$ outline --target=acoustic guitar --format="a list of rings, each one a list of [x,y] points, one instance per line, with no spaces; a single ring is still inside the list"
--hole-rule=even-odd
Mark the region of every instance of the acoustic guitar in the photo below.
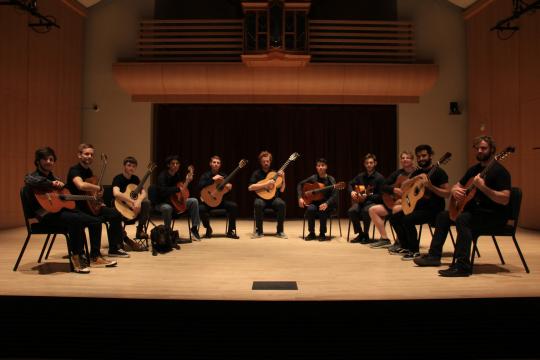
[[[128,184],[125,191],[121,194],[128,196],[131,200],[135,201],[138,199],[139,195],[143,188],[145,183],[153,171],[156,167],[156,164],[150,163],[148,166],[147,171],[141,181],[138,185],[132,184]],[[131,204],[118,197],[119,198],[115,198],[114,204],[116,209],[120,212],[125,219],[131,220],[135,219],[139,215],[133,209]]]
[[[241,159],[237,167],[225,178],[220,180],[214,181],[214,183],[203,188],[200,195],[201,200],[206,204],[211,207],[215,207],[219,206],[222,201],[223,197],[229,190],[226,186],[241,168],[245,167],[249,160]]]
[[[413,212],[415,208],[417,203],[420,199],[424,197],[425,193],[425,188],[426,184],[424,179],[419,178],[412,182],[403,189],[402,199],[402,203],[401,203],[404,214],[407,215]],[[436,164],[434,164],[427,175],[428,182],[435,171],[440,165],[445,164],[451,159],[452,154],[450,152],[446,152]]]
[[[51,190],[47,191],[33,190],[34,195],[42,209],[39,213],[40,216],[44,216],[48,213],[56,213],[64,208],[69,209],[75,209],[75,201],[79,201],[84,200],[88,201],[91,200],[96,200],[96,196],[86,195],[72,195],[67,188],[64,188],[60,190]]]
[[[277,190],[279,188],[282,186],[283,178],[277,175],[279,171],[284,171],[289,164],[297,159],[301,155],[296,152],[291,154],[287,161],[282,165],[278,172],[270,171],[267,175],[265,179],[260,180],[257,184],[262,184],[266,185],[270,180],[275,180],[275,186],[271,189],[262,188],[255,191],[257,195],[263,199],[268,200],[274,198]]]
[[[176,193],[171,195],[170,199],[171,203],[174,207],[178,213],[182,213],[186,210],[187,204],[186,206],[186,201],[190,196],[188,185],[192,181],[194,174],[194,165],[189,165],[185,180],[177,183],[177,187],[181,190]]]
[[[391,194],[389,193],[384,193],[382,194],[382,198],[383,202],[388,209],[392,209],[395,206],[401,204],[401,196],[398,195],[392,192]],[[409,178],[409,176],[403,175],[399,175],[396,180],[394,184],[390,185],[394,188],[400,188],[402,183]]]
[[[373,185],[369,185],[367,186],[360,184],[361,185],[356,185],[353,187],[353,191],[354,191],[359,195],[356,199],[351,196],[351,202],[361,204],[365,202],[368,196],[373,194]]]
[[[101,196],[97,196],[99,191],[87,191],[86,194],[92,197],[92,199],[87,201],[88,208],[92,214],[96,216],[100,213],[102,208],[106,206]],[[103,177],[107,164],[107,155],[101,153],[102,166],[100,172],[99,179],[94,176],[83,180],[86,182],[99,186],[101,189],[101,184]]]
[[[475,177],[471,177],[465,186],[465,196],[462,200],[458,201],[453,197],[450,198],[449,207],[449,214],[451,220],[455,221],[459,214],[461,214],[466,205],[475,197],[477,190],[476,186],[473,183]],[[485,178],[490,169],[495,163],[495,162],[500,161],[506,158],[511,154],[515,152],[515,147],[507,147],[507,148],[493,157],[480,174],[480,177]]]
[[[318,182],[308,183],[303,184],[302,189],[302,197],[306,205],[310,205],[313,201],[319,201],[324,199],[324,191],[330,189],[334,188],[338,190],[343,190],[345,187],[345,182],[339,182],[335,184],[327,186],[323,184]]]

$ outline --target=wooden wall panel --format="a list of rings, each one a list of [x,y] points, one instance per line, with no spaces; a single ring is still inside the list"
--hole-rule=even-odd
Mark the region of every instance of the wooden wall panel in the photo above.
[[[53,0],[40,0],[39,7],[41,12],[55,16],[61,27],[44,34],[37,34],[27,26],[29,19],[27,15],[11,6],[0,6],[0,33],[2,37],[0,44],[0,151],[4,156],[9,171],[2,171],[0,178],[0,228],[14,227],[23,224],[23,220],[19,197],[19,189],[23,183],[24,175],[33,169],[33,158],[35,149],[40,146],[51,146],[56,150],[60,160],[55,173],[63,177],[66,173],[68,164],[74,162],[75,148],[80,139],[80,114],[81,108],[83,17],[64,2]]]

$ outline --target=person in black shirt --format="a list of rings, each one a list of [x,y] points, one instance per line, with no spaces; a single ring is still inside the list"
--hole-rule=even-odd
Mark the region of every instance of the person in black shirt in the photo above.
[[[396,241],[392,246],[385,228],[384,218],[390,214],[395,214],[401,211],[401,198],[389,209],[384,202],[370,207],[368,211],[370,218],[382,237],[374,243],[370,244],[370,248],[398,248],[400,243]],[[401,168],[392,173],[385,181],[381,189],[382,195],[383,197],[385,193],[401,197],[402,193],[400,185],[396,185],[396,181],[401,177],[406,178],[415,170],[413,153],[409,151],[401,151],[400,158]]]
[[[282,238],[288,238],[285,234],[283,225],[284,223],[286,208],[286,203],[278,196],[285,191],[285,174],[283,171],[279,171],[277,175],[283,178],[282,185],[276,192],[274,198],[267,200],[260,198],[256,198],[254,201],[254,207],[256,227],[255,232],[252,237],[255,238],[259,238],[263,236],[263,212],[265,207],[271,206],[277,212],[277,232],[276,236]],[[267,174],[271,171],[272,155],[269,151],[262,151],[258,157],[261,168],[253,172],[250,179],[248,190],[254,192],[261,189],[265,189],[272,190],[275,186],[275,181],[272,179],[262,184],[256,184],[260,181],[266,178]]]
[[[319,241],[325,241],[329,239],[326,236],[326,226],[327,220],[332,211],[336,209],[338,198],[338,190],[334,188],[330,188],[324,191],[322,200],[314,201],[310,204],[306,206],[304,199],[302,197],[302,188],[305,183],[318,183],[323,184],[324,187],[334,185],[336,184],[335,178],[327,174],[327,159],[321,158],[316,161],[316,169],[317,173],[303,180],[297,185],[298,203],[301,208],[306,208],[305,216],[308,221],[308,234],[305,238],[306,241],[314,240],[316,238],[315,233],[315,218],[318,214],[320,221],[320,230]]]
[[[171,203],[170,196],[180,192],[180,189],[177,185],[180,181],[183,181],[180,176],[180,163],[179,156],[173,155],[166,158],[165,161],[167,168],[158,175],[156,187],[157,189],[157,199],[151,199],[155,206],[156,210],[160,212],[164,219],[164,226],[172,230],[172,215],[175,209]],[[200,222],[198,200],[191,197],[185,200],[186,208],[189,214],[191,221],[191,227],[190,231],[192,236],[196,241],[201,239],[198,230]],[[187,174],[189,176],[185,179],[188,184],[192,179],[192,175]]]
[[[396,233],[400,246],[399,248],[388,249],[390,253],[402,255],[402,260],[412,260],[419,255],[419,241],[416,228],[417,224],[431,223],[434,221],[438,213],[444,210],[445,206],[445,198],[449,196],[450,192],[448,181],[448,176],[442,168],[437,167],[429,179],[426,174],[429,173],[432,167],[432,157],[434,153],[430,145],[420,145],[415,148],[415,152],[419,168],[411,174],[409,179],[402,183],[402,189],[406,188],[417,180],[421,180],[425,182],[425,196],[417,202],[413,212],[407,215],[401,211],[391,216],[390,222]]]
[[[212,209],[225,209],[228,217],[228,231],[226,236],[230,238],[237,239],[239,238],[236,232],[236,219],[238,211],[238,205],[233,201],[227,199],[232,187],[232,183],[227,183],[225,186],[227,192],[219,205],[213,208],[202,202],[199,203],[199,211],[202,223],[206,230],[205,238],[211,238],[212,234],[212,230],[209,219],[209,211]],[[209,165],[211,170],[208,171],[201,175],[199,182],[199,189],[201,190],[207,186],[212,185],[215,181],[219,181],[226,178],[227,174],[220,170],[221,168],[221,158],[216,155],[211,157]]]
[[[353,205],[349,208],[348,213],[349,218],[353,226],[354,232],[357,236],[349,242],[354,243],[359,243],[366,244],[375,242],[375,240],[369,238],[368,233],[371,221],[368,211],[370,207],[381,202],[381,188],[384,182],[384,178],[380,173],[375,170],[377,163],[375,155],[368,153],[364,158],[363,164],[366,170],[353,178],[348,185],[348,190],[351,195]],[[361,193],[357,192],[354,187],[358,185],[365,187],[365,192]],[[362,219],[364,227],[362,231],[360,224],[360,219]]]
[[[100,236],[91,236],[91,265],[84,256],[84,244],[85,240],[84,229],[88,226],[95,235],[101,227],[101,221],[97,218],[84,213],[76,209],[70,209],[64,208],[55,213],[48,213],[42,209],[31,191],[36,190],[50,192],[63,189],[65,184],[53,175],[52,171],[57,158],[53,149],[49,147],[44,147],[36,150],[34,163],[36,166],[36,171],[25,176],[25,194],[30,207],[41,223],[51,226],[64,227],[68,229],[69,236],[68,241],[71,252],[70,256],[72,265],[75,272],[85,274],[90,272],[88,265],[95,267],[113,267],[117,265],[116,261],[112,261],[104,259],[99,252],[100,246]]]
[[[103,187],[84,181],[94,176],[90,166],[93,162],[95,150],[92,145],[83,143],[79,145],[78,152],[79,164],[70,167],[67,178],[67,186],[72,194],[85,194],[85,192],[96,192],[99,197],[103,197]],[[122,248],[123,244],[123,239],[122,218],[120,213],[115,209],[106,206],[102,206],[97,217],[104,223],[109,222],[107,229],[109,246],[108,256],[113,257],[122,257],[126,258],[130,255]],[[77,205],[80,210],[86,213],[90,214],[90,210],[86,202],[78,202]],[[101,227],[98,229],[90,229],[90,236],[101,237]]]
[[[452,197],[459,201],[464,198],[468,182],[472,181],[477,190],[473,199],[467,203],[464,210],[456,219],[457,239],[455,253],[456,263],[448,269],[439,271],[440,275],[445,277],[466,276],[471,274],[470,253],[474,230],[491,231],[504,225],[508,218],[508,205],[510,197],[511,183],[510,173],[496,160],[483,179],[480,174],[492,159],[496,149],[495,141],[489,136],[479,136],[474,141],[474,147],[476,151],[476,158],[479,162],[467,170],[464,176],[453,186],[451,191]],[[448,211],[444,211],[437,216],[436,227],[428,254],[415,259],[415,263],[419,266],[440,266],[443,246],[451,224]]]
[[[149,219],[150,207],[150,203],[147,197],[146,191],[143,187],[138,195],[137,199],[133,200],[128,194],[124,194],[129,184],[140,185],[140,179],[135,173],[138,163],[134,157],[128,156],[123,161],[123,172],[114,177],[112,183],[113,198],[121,200],[130,205],[131,208],[137,217],[138,222],[136,230],[135,238],[142,239],[149,239],[148,235],[145,230],[145,227]],[[133,250],[140,251],[145,249],[125,235],[124,236],[124,242]]]

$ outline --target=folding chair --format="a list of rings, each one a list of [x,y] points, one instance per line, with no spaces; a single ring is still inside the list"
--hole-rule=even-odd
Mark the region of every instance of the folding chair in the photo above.
[[[153,184],[149,186],[147,191],[148,195],[148,199],[150,200],[151,204],[150,216],[148,221],[146,225],[147,230],[150,223],[155,227],[156,225],[152,220],[152,216],[161,216],[161,212],[155,209],[155,205],[157,204],[158,197],[157,186]],[[171,229],[174,230],[176,220],[182,217],[182,216],[186,216],[188,225],[189,240],[192,241],[191,228],[191,220],[188,211],[181,213],[177,213],[173,212],[172,217]]]

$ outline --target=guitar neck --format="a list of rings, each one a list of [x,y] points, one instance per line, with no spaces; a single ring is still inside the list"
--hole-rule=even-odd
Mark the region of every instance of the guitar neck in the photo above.
[[[141,181],[138,185],[134,191],[134,192],[137,196],[141,191],[143,187],[149,176],[152,172],[151,170],[148,170]]]
[[[238,166],[218,185],[218,189],[220,190],[223,189],[224,186],[231,181],[231,180],[241,168],[242,167]]]
[[[95,200],[96,198],[95,196],[87,195],[82,195],[64,194],[59,194],[59,196],[62,200],[71,201],[90,200]]]
[[[335,188],[335,185],[328,185],[330,186],[326,186],[322,188],[316,189],[310,191],[308,192],[315,193],[324,191],[328,189]]]
[[[276,180],[278,176],[278,174],[277,173],[281,172],[279,171],[284,171],[289,164],[290,164],[291,160],[287,160],[279,169],[274,177],[273,176],[273,180]]]

